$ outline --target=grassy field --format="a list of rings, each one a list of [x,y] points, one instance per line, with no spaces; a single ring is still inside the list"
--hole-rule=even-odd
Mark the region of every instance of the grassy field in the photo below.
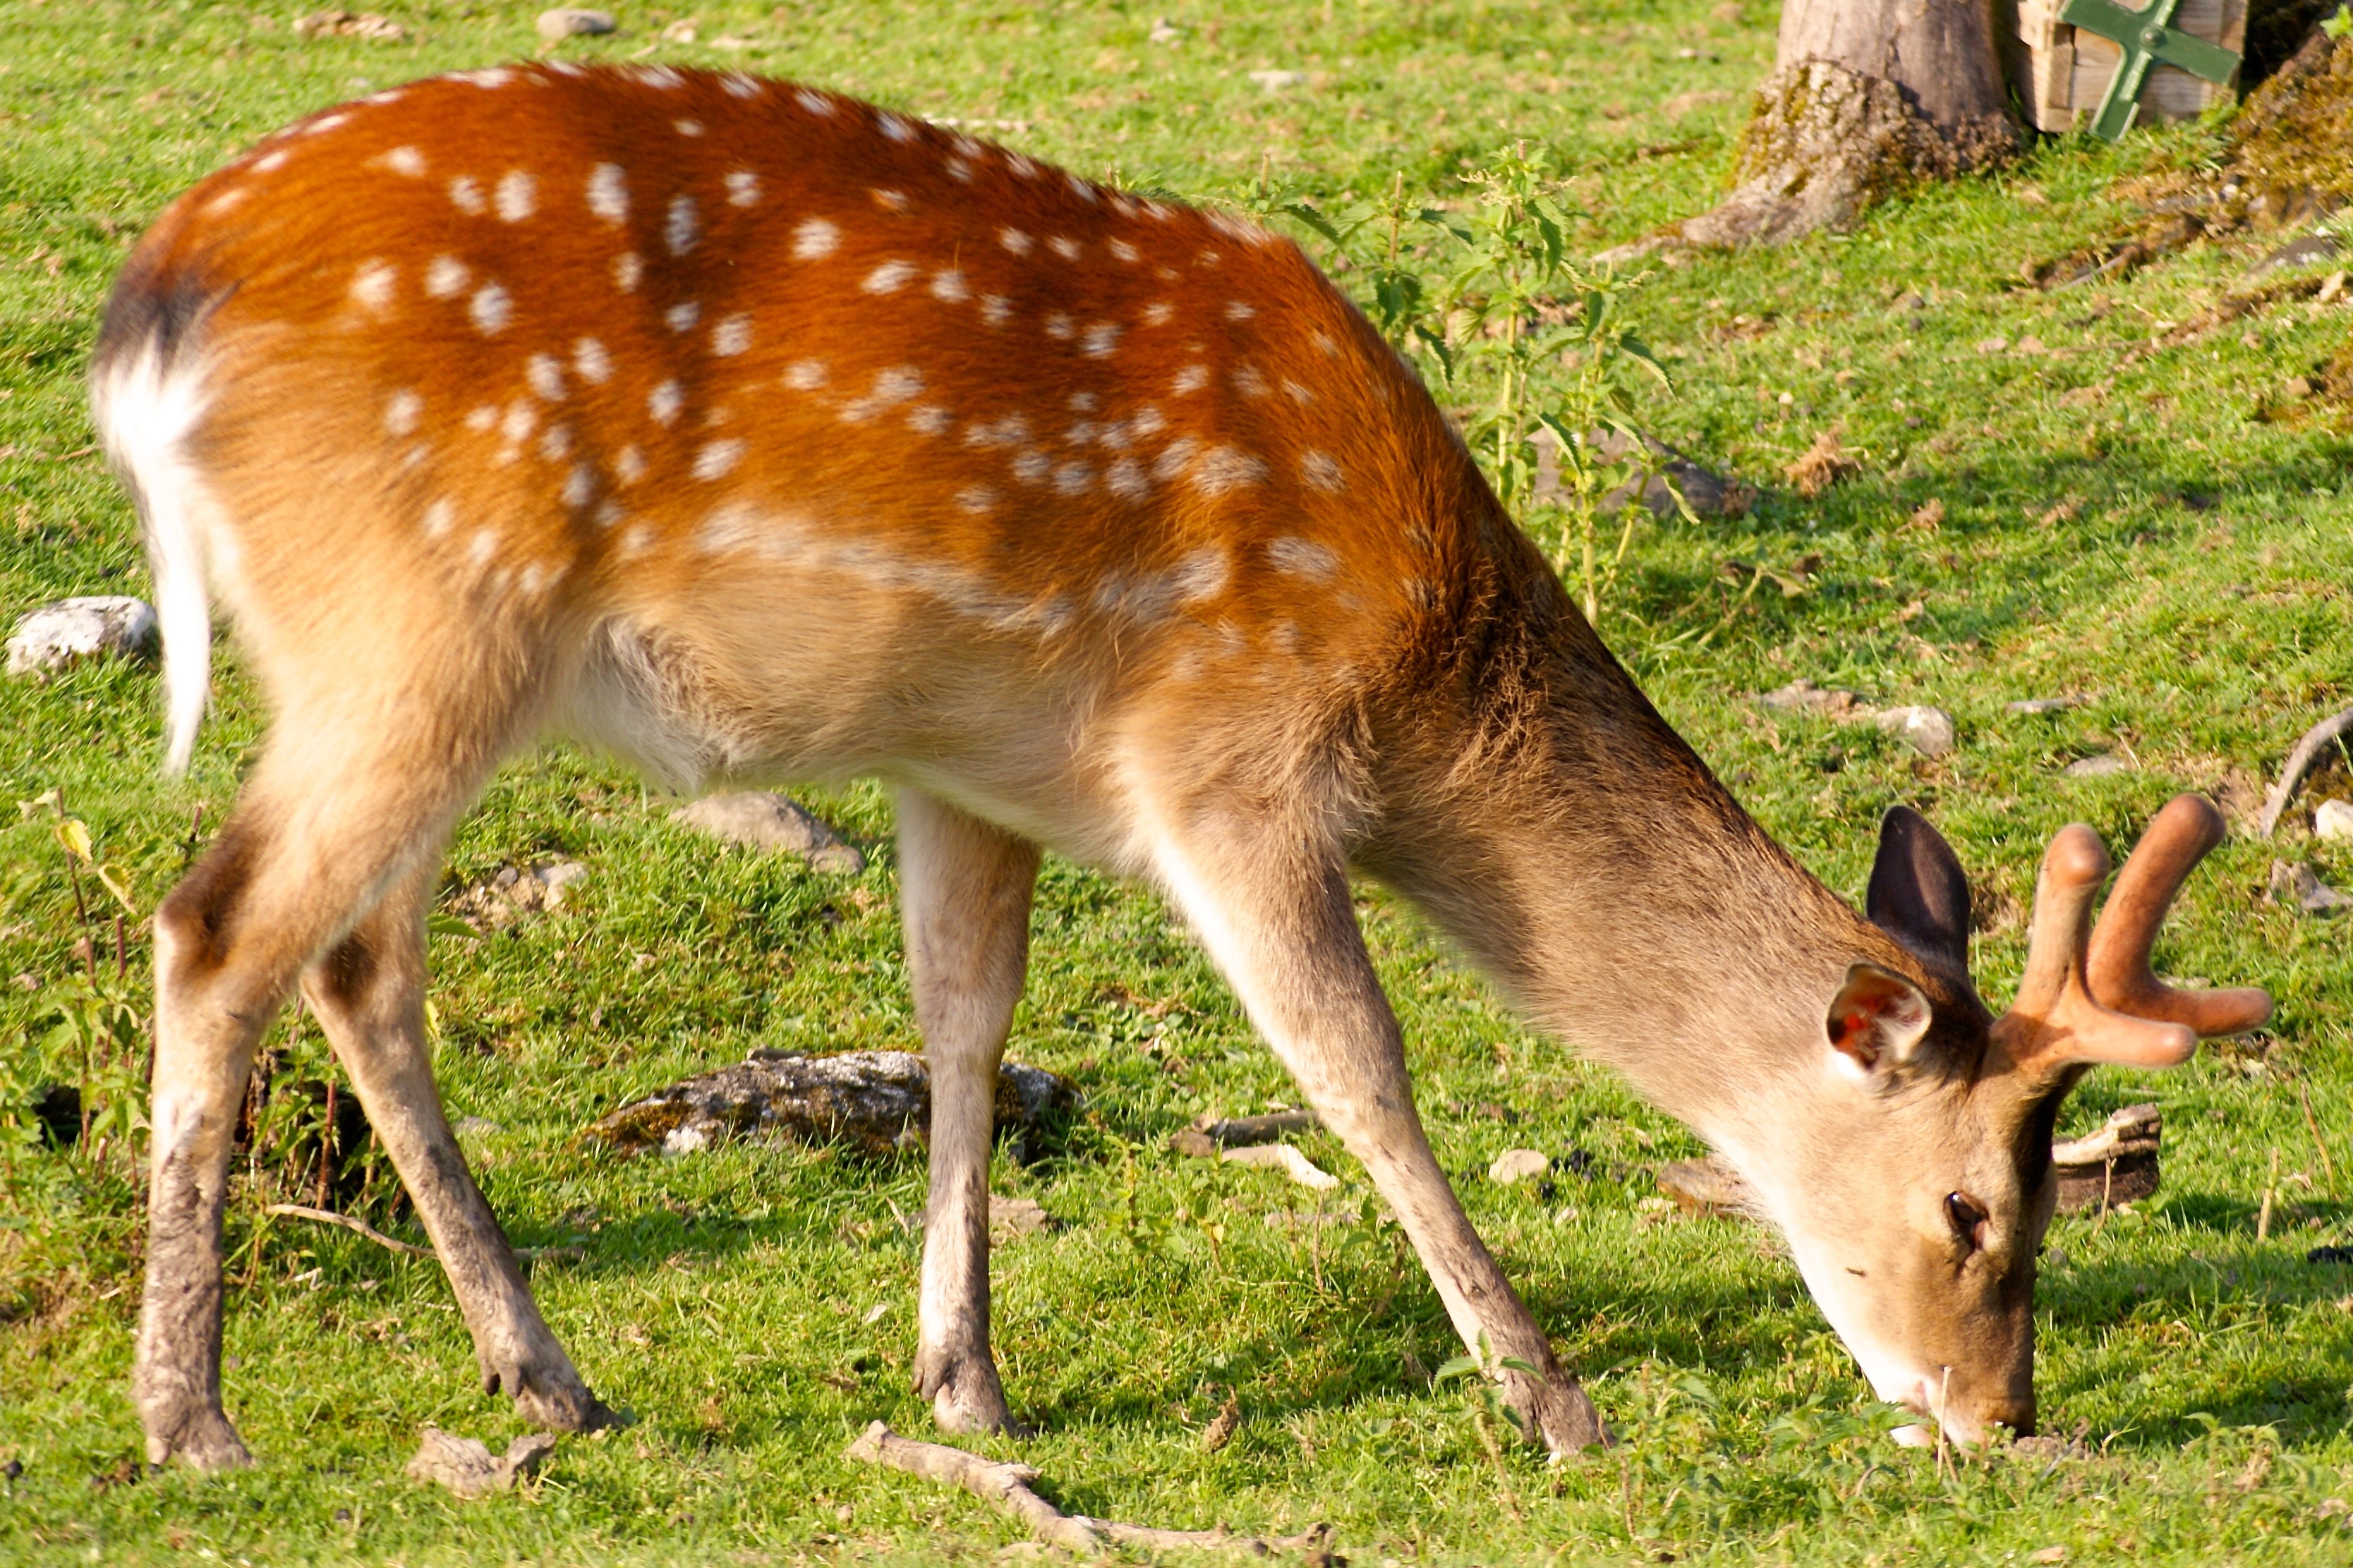
[[[2135,1211],[2053,1226],[2039,1308],[2044,1421],[2069,1447],[1949,1458],[1904,1449],[1774,1242],[1749,1226],[1670,1213],[1651,1172],[1699,1146],[1560,1045],[1525,1035],[1405,907],[1368,887],[1360,913],[1407,1028],[1425,1116],[1475,1218],[1625,1442],[1559,1468],[1481,1442],[1475,1394],[1426,1374],[1454,1351],[1435,1294],[1335,1143],[1306,1147],[1347,1180],[1328,1226],[1275,1173],[1172,1158],[1165,1137],[1199,1111],[1257,1112],[1290,1091],[1197,947],[1152,896],[1050,862],[1013,1054],[1074,1078],[1087,1107],[1059,1152],[997,1176],[1061,1222],[999,1252],[997,1344],[1012,1401],[1041,1434],[1016,1447],[1070,1510],[1173,1526],[1335,1527],[1352,1563],[2290,1563],[2353,1561],[2353,1269],[2306,1262],[2310,1247],[2353,1240],[2353,969],[2342,928],[2263,900],[2274,854],[2353,881],[2353,852],[2310,842],[2301,811],[2271,846],[2246,837],[2246,805],[2306,725],[2353,700],[2353,410],[2283,390],[2346,346],[2353,306],[2288,303],[2171,343],[2280,235],[2195,248],[2126,279],[2042,294],[2019,271],[2133,226],[2117,179],[2212,153],[2211,127],[2043,145],[2012,173],[1888,205],[1852,235],[1659,268],[1629,308],[1677,384],[1644,395],[1643,424],[1761,492],[1746,517],[1644,529],[1601,626],[1663,709],[1799,858],[1859,898],[1879,813],[1908,800],[1953,837],[1989,909],[1975,963],[1989,994],[2008,994],[2040,844],[2065,820],[2089,820],[2119,848],[2173,792],[2217,790],[2241,824],[2175,913],[2161,968],[2274,990],[2273,1028],[2164,1076],[2102,1070],[2073,1099],[2066,1130],[2146,1098],[2167,1112],[2165,1190]],[[863,786],[806,797],[871,854],[854,879],[708,846],[608,763],[559,748],[508,768],[459,832],[448,886],[555,854],[589,866],[564,911],[490,939],[435,938],[443,1087],[514,1241],[578,1248],[534,1266],[538,1298],[589,1380],[636,1424],[564,1446],[522,1491],[463,1505],[400,1474],[427,1421],[502,1445],[518,1424],[474,1386],[470,1352],[437,1267],[259,1211],[274,1189],[246,1181],[231,1200],[228,1407],[263,1463],[228,1478],[143,1472],[126,1386],[142,1220],[126,1144],[51,1152],[30,1133],[29,1093],[84,1070],[70,1022],[138,1024],[148,911],[229,804],[264,721],[230,658],[190,776],[159,781],[154,671],[120,665],[0,685],[0,789],[26,803],[58,790],[128,896],[118,983],[111,896],[69,867],[42,807],[0,823],[0,1561],[490,1563],[988,1559],[1019,1534],[975,1500],[839,1457],[866,1421],[929,1433],[909,1383],[923,1167],[775,1146],[625,1163],[578,1145],[583,1124],[635,1094],[762,1047],[913,1047],[884,796]],[[1168,0],[1178,41],[1154,44],[1150,6],[846,2],[622,11],[627,34],[568,51],[793,74],[968,125],[1094,175],[1227,200],[1262,180],[1334,205],[1393,186],[1460,209],[1462,172],[1523,139],[1556,161],[1587,254],[1706,205],[1721,187],[1746,89],[1770,66],[1772,7],[1746,4]],[[0,0],[0,617],[69,593],[146,592],[130,509],[92,449],[80,379],[110,278],[142,226],[179,189],[286,118],[406,78],[528,52],[533,5],[396,4],[404,41],[299,40],[289,12],[226,5]],[[1955,714],[1962,743],[1932,763],[1872,729],[1764,710],[1750,698],[1798,677]],[[1542,1195],[1478,1173],[1513,1145],[1593,1157]],[[1809,501],[1781,470],[1833,427],[1863,468]],[[290,1064],[318,1060],[317,1033],[280,1023],[270,1040]],[[1230,1390],[1244,1421],[1216,1453],[1200,1434]],[[2007,702],[2063,695],[2076,707],[2021,717]],[[2109,777],[2063,772],[2094,753],[2126,759]]]

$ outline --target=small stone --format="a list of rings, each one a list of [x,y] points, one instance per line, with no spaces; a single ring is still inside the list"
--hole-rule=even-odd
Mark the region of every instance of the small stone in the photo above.
[[[2068,710],[2079,705],[2077,699],[2062,697],[2015,700],[2006,704],[2005,710],[2010,714],[2021,716],[2047,716]]]
[[[2353,804],[2337,798],[2321,802],[2314,815],[2314,829],[2316,836],[2324,840],[2336,841],[2353,840]]]
[[[2113,776],[2131,772],[2131,764],[2126,758],[2113,753],[2100,753],[2078,759],[2062,770],[2063,776],[2073,778],[2089,778]]]
[[[1293,69],[1262,69],[1248,72],[1249,78],[1265,90],[1271,92],[1279,92],[1305,83],[1308,79],[1305,72]]]
[[[829,826],[787,797],[771,792],[747,791],[710,795],[672,814],[672,818],[727,842],[801,856],[815,869],[854,876],[864,870],[863,854],[839,837]]]
[[[617,31],[617,21],[609,12],[578,7],[555,7],[540,13],[535,21],[536,33],[547,44],[554,45],[574,37],[609,35]]]
[[[1499,1185],[1511,1185],[1546,1174],[1550,1169],[1550,1159],[1539,1150],[1520,1148],[1508,1150],[1498,1155],[1488,1167],[1488,1177]]]
[[[1928,705],[1911,705],[1884,710],[1873,721],[1882,731],[1894,735],[1924,758],[1935,759],[1949,753],[1957,744],[1957,727],[1951,716],[1943,710]]]
[[[2273,251],[2249,268],[2245,276],[2251,280],[2276,272],[2327,261],[2339,254],[2340,244],[2337,237],[2329,234],[2313,234],[2300,237]]]
[[[1775,690],[1762,694],[1759,700],[1767,706],[1780,710],[1813,713],[1834,717],[1850,716],[1858,708],[1858,699],[1853,692],[1842,689],[1820,688],[1810,679],[1800,678]]]
[[[560,860],[522,867],[508,864],[489,879],[464,890],[450,900],[450,910],[478,932],[505,930],[535,916],[557,912],[564,907],[568,888],[587,876],[589,868],[577,860]]]
[[[145,656],[153,652],[158,643],[158,625],[153,609],[142,601],[130,596],[84,596],[65,599],[32,611],[19,620],[6,645],[6,670],[12,677],[58,670],[93,658]]]
[[[2274,860],[2270,868],[2269,883],[2271,900],[2276,903],[2291,903],[2307,914],[2327,915],[2353,906],[2353,898],[2324,883],[2309,864]]]
[[[406,28],[381,15],[371,13],[356,13],[343,9],[327,9],[301,17],[293,24],[293,30],[300,38],[350,37],[384,42],[401,41],[406,37]]]
[[[545,1432],[527,1433],[513,1439],[504,1455],[493,1458],[484,1444],[428,1426],[424,1428],[420,1448],[406,1467],[406,1473],[417,1482],[440,1484],[462,1499],[472,1500],[492,1491],[511,1489],[517,1479],[532,1474],[558,1444],[555,1436]]]

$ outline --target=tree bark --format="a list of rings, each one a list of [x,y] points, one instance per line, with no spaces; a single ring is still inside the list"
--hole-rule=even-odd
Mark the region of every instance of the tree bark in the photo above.
[[[1755,96],[1734,169],[1736,187],[1718,207],[1615,253],[1621,257],[1668,245],[1722,247],[1784,243],[1822,227],[1846,227],[1871,204],[1920,182],[1941,180],[2009,160],[2022,146],[2021,128],[2010,111],[1998,43],[1997,0],[1784,0],[1774,72]]]

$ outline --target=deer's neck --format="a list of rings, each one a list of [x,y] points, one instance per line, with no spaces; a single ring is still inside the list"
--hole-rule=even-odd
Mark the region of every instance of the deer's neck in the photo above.
[[[1825,1014],[1850,964],[1862,959],[1909,973],[1915,966],[1894,943],[1798,865],[1746,814],[1639,691],[1565,601],[1541,614],[1538,632],[1495,639],[1500,664],[1466,685],[1479,693],[1465,733],[1424,732],[1426,763],[1403,809],[1392,808],[1373,868],[1414,898],[1502,984],[1534,1024],[1627,1074],[1645,1096],[1721,1145],[1737,1141],[1770,1084],[1810,1080],[1820,1070]]]

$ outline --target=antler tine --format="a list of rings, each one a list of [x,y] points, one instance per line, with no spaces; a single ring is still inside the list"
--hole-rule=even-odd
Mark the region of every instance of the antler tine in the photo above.
[[[2107,1062],[2146,1067],[2174,1066],[2195,1051],[2195,1036],[2182,1026],[2115,1013],[2096,1001],[2084,978],[2093,904],[2111,863],[2095,833],[2085,825],[2073,823],[2055,835],[2046,851],[2037,886],[2028,962],[2011,1007],[1994,1024],[1993,1037],[2019,1070],[2039,1075],[2055,1072],[2073,1063]]]
[[[2171,801],[2154,819],[2123,868],[2091,937],[2085,973],[2093,997],[2104,1006],[2133,1016],[2183,1025],[2200,1037],[2223,1036],[2254,1028],[2268,1019],[2273,1003],[2265,991],[2254,988],[2183,992],[2160,984],[2149,967],[2150,950],[2167,912],[2189,872],[2226,835],[2225,822],[2214,805],[2200,795],[2183,795]]]

